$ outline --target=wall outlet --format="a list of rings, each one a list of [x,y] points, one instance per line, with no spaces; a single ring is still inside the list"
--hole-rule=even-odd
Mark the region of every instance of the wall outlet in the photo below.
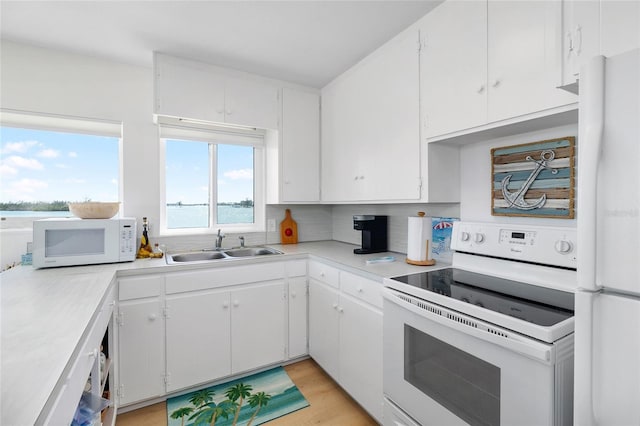
[[[274,219],[268,219],[267,224],[268,232],[276,232],[276,220]]]

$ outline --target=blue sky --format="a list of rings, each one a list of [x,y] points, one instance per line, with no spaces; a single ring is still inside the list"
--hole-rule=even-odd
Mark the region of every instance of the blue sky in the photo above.
[[[118,138],[3,127],[0,130],[0,201],[5,202],[30,201],[83,201],[89,199],[95,201],[119,201],[118,192]]]
[[[166,148],[166,178],[167,192],[166,199],[167,203],[175,203],[179,201],[187,204],[208,203],[209,172],[208,153],[208,144],[200,142],[176,141],[168,140]],[[218,172],[217,177],[219,202],[238,202],[247,198],[253,200],[253,148],[249,146],[225,145],[220,144],[218,148]]]
[[[3,127],[0,131],[0,202],[37,201],[119,201],[118,188],[118,138]],[[208,203],[209,183],[208,144],[200,142],[181,142],[167,143],[166,158],[167,203]],[[235,202],[253,198],[253,148],[249,146],[218,145],[218,202]],[[143,168],[154,158],[141,158],[136,163]]]

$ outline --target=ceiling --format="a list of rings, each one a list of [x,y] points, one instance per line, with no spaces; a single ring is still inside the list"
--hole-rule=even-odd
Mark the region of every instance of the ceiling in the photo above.
[[[441,0],[404,1],[400,0],[354,1],[339,0],[335,1],[240,1],[170,0],[106,1],[84,0],[69,1],[53,0],[46,1],[0,0],[0,35],[1,39],[110,59],[120,62],[151,67],[152,52],[156,51],[318,88],[323,86],[435,7]]]

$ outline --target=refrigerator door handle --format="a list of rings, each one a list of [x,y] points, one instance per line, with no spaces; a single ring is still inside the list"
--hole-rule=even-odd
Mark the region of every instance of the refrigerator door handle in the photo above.
[[[578,241],[577,272],[578,288],[593,291],[598,288],[596,281],[596,259],[597,237],[596,233],[597,217],[597,199],[598,165],[603,143],[604,119],[604,84],[605,56],[598,56],[590,60],[581,71],[580,108],[580,136],[578,186],[580,193],[577,200],[577,209],[579,213],[577,223]]]
[[[584,426],[596,426],[595,419],[592,388],[593,384],[593,325],[592,321],[593,317],[593,299],[599,293],[592,293],[578,290],[575,295],[575,305],[576,311],[582,313],[575,320],[575,325],[574,348],[575,353],[581,355],[575,357],[574,362],[574,405],[574,424]]]

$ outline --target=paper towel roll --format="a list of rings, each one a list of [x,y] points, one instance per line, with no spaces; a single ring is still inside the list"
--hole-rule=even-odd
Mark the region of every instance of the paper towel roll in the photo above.
[[[432,222],[431,217],[425,216],[424,212],[419,212],[417,217],[408,217],[408,233],[407,262],[415,264],[431,264],[436,263],[432,260],[431,253],[432,227]]]

